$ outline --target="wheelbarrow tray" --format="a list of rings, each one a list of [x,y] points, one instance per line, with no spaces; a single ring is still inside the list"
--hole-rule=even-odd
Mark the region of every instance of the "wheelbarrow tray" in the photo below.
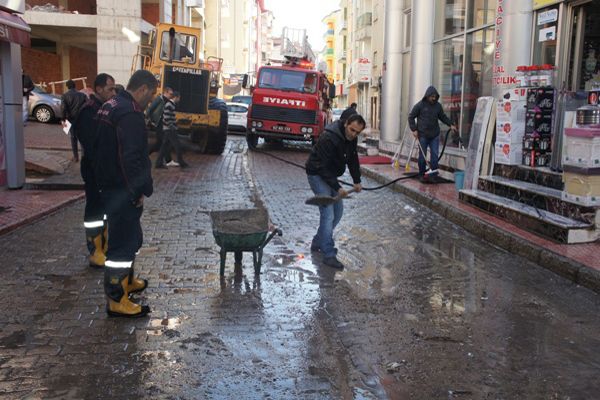
[[[264,247],[270,240],[277,231],[281,235],[280,230],[275,230],[269,238],[266,237],[269,232],[269,218],[266,209],[242,209],[240,210],[212,211],[210,214],[215,242],[220,246],[221,263],[220,274],[224,274],[225,259],[227,252],[234,252],[236,264],[241,264],[243,251],[253,252],[253,256],[255,271],[260,274],[260,266],[262,258],[262,251]]]

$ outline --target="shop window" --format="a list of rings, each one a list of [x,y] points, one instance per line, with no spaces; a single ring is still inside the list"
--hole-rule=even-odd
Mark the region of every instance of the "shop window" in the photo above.
[[[600,87],[600,25],[598,22],[600,19],[600,0],[595,0],[573,8],[572,19],[572,33],[569,63],[569,73],[568,80],[571,90],[575,91],[580,90],[591,90]]]
[[[435,0],[435,38],[437,39],[462,32],[465,28],[465,12],[466,0]]]
[[[462,76],[464,41],[463,35],[461,36],[439,42],[434,44],[433,69],[433,83],[440,95],[440,101],[446,114],[456,124],[460,121],[462,108],[461,104],[462,92]],[[441,126],[442,130],[448,127]]]
[[[467,26],[469,29],[472,28],[481,27],[493,23],[495,15],[495,11],[497,4],[497,0],[469,0],[469,4],[467,20]]]
[[[494,28],[490,27],[467,35],[466,48],[463,67],[464,71],[463,92],[463,100],[461,113],[462,121],[460,128],[460,137],[456,135],[448,145],[456,146],[460,144],[464,147],[467,147],[472,123],[476,109],[477,101],[479,97],[492,95],[492,81],[494,37]]]
[[[559,5],[539,10],[536,14],[535,19],[535,25],[533,41],[534,42],[533,61],[533,65],[541,65],[545,64],[556,65],[557,47],[558,42],[557,37],[558,31]]]

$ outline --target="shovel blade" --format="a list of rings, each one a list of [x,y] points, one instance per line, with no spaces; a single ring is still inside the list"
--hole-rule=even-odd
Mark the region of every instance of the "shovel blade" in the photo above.
[[[308,198],[305,202],[305,204],[310,205],[321,206],[325,206],[333,204],[338,200],[334,197],[319,195],[321,196],[314,196],[310,198]]]

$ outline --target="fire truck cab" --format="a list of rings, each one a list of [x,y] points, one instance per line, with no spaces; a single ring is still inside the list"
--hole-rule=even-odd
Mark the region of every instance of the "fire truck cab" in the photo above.
[[[335,95],[335,87],[328,80],[324,73],[315,69],[315,57],[308,43],[305,29],[283,28],[282,53],[286,60],[283,65],[275,66],[270,65],[262,66],[258,72],[255,86],[251,87],[252,101],[248,114],[246,136],[249,148],[253,149],[257,146],[259,138],[264,138],[266,142],[289,140],[311,141],[315,142],[325,125],[331,122],[331,101]]]

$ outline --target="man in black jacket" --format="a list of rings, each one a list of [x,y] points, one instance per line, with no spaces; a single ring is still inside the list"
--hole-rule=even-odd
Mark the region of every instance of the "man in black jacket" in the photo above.
[[[73,80],[68,80],[66,84],[68,91],[63,94],[61,98],[61,103],[63,122],[68,120],[71,125],[76,121],[81,109],[88,99],[85,94],[77,91],[76,86]],[[77,137],[72,128],[69,133],[71,140],[73,156],[73,161],[79,161]]]
[[[115,95],[115,82],[113,77],[102,72],[94,80],[94,92],[80,110],[77,120],[73,124],[72,129],[74,136],[80,141],[83,151],[80,168],[84,184],[86,199],[84,215],[84,223],[87,245],[89,252],[89,266],[94,267],[103,267],[106,259],[107,229],[104,219],[105,212],[97,185],[93,168],[94,162],[94,145],[97,138],[98,123],[96,116],[103,103]]]
[[[438,163],[439,141],[440,130],[438,120],[451,127],[451,129],[456,130],[456,128],[444,112],[442,106],[438,101],[440,96],[435,87],[430,85],[421,101],[416,104],[411,111],[408,117],[409,126],[413,134],[419,141],[422,151],[419,151],[418,165],[419,167],[419,177],[422,182],[432,181],[435,182],[438,171]],[[426,173],[426,162],[425,158],[428,147],[431,153],[430,160],[431,170]]]
[[[151,164],[148,154],[147,134],[143,110],[156,94],[158,83],[150,71],[138,70],[131,76],[125,91],[107,101],[98,112],[99,126],[95,149],[94,169],[108,218],[108,246],[105,265],[104,287],[107,298],[107,312],[110,316],[131,317],[146,316],[150,311],[149,307],[132,302],[129,296],[133,279],[133,268],[136,252],[140,249],[143,239],[140,221],[143,210],[143,199],[152,195],[153,183],[151,175]],[[148,284],[144,280],[144,287]]]
[[[347,197],[348,192],[342,188],[338,182],[337,178],[344,174],[347,164],[354,183],[354,190],[359,193],[362,189],[360,168],[357,150],[357,137],[367,124],[361,115],[353,114],[345,121],[336,121],[327,126],[312,150],[306,164],[306,170],[310,187],[315,195]],[[325,264],[334,268],[343,269],[344,265],[336,258],[337,252],[332,234],[343,214],[343,202],[340,200],[332,205],[324,206],[319,206],[320,220],[318,231],[312,240],[311,251],[320,251],[323,255]]]

